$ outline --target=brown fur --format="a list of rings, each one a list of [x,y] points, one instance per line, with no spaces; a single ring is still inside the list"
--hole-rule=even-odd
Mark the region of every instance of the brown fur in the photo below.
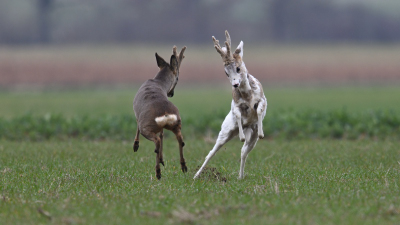
[[[256,89],[260,89],[261,94],[264,95],[263,90],[258,80],[254,80],[252,77],[248,76],[249,83],[252,90]],[[232,89],[232,93],[233,99],[234,99],[236,103],[240,97],[248,101],[250,96],[243,94],[245,93],[240,93],[239,90],[235,89]]]
[[[174,88],[178,81],[179,72],[179,68],[184,57],[183,53],[187,47],[183,47],[179,55],[176,53],[176,46],[174,46],[172,55],[169,64],[161,57],[156,53],[157,64],[160,69],[154,79],[150,79],[143,83],[136,95],[133,102],[133,106],[137,122],[137,131],[133,148],[136,153],[139,147],[139,132],[147,139],[155,143],[156,163],[156,176],[159,180],[161,178],[160,163],[164,165],[162,150],[163,134],[163,129],[171,130],[175,134],[179,144],[181,168],[183,172],[187,172],[187,169],[183,155],[183,148],[184,144],[181,132],[181,119],[177,107],[168,100],[168,96],[172,97],[174,93]],[[176,115],[177,119],[174,123],[168,123],[163,126],[159,125],[155,120],[155,118],[171,114]]]
[[[248,94],[250,93],[242,93],[237,89],[232,89],[232,97],[235,103],[238,103],[240,99],[250,100],[252,93]]]
[[[240,49],[237,49],[233,55],[234,60],[236,64],[236,65],[240,66],[242,63],[242,59],[239,54],[240,53]]]

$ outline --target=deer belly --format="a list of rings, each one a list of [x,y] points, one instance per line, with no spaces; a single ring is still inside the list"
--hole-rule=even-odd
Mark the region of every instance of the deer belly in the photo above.
[[[256,124],[258,120],[257,116],[252,116],[248,117],[242,117],[242,125],[245,126],[249,125]]]

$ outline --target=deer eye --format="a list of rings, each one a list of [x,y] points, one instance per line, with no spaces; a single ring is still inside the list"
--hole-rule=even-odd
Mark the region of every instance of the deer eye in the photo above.
[[[241,72],[240,71],[240,68],[238,66],[236,69],[237,73]]]

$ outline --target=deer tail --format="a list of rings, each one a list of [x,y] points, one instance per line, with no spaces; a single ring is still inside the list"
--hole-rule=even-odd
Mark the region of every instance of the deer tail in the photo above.
[[[165,114],[165,115],[158,117],[155,118],[155,122],[160,126],[163,127],[167,125],[174,125],[177,121],[178,120],[177,115],[173,114]]]

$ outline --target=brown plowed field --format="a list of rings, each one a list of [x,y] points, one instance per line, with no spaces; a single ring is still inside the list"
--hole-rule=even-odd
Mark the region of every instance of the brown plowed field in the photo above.
[[[134,47],[98,48],[93,47],[85,48],[41,48],[19,49],[6,48],[0,49],[0,87],[11,87],[21,85],[55,85],[66,86],[106,84],[139,84],[145,80],[153,77],[157,71],[154,55],[155,48],[142,47],[138,49]],[[251,48],[245,52],[245,60],[248,71],[265,84],[271,85],[278,84],[369,84],[378,83],[383,84],[400,83],[400,47],[369,47],[369,48],[341,46],[339,47],[304,47],[291,49],[290,47],[272,48]],[[223,71],[222,62],[217,53],[210,49],[196,48],[192,49],[188,48],[180,73],[180,82],[191,83],[211,83],[226,82],[226,77]],[[161,49],[161,55],[166,58],[169,54],[167,49]]]

